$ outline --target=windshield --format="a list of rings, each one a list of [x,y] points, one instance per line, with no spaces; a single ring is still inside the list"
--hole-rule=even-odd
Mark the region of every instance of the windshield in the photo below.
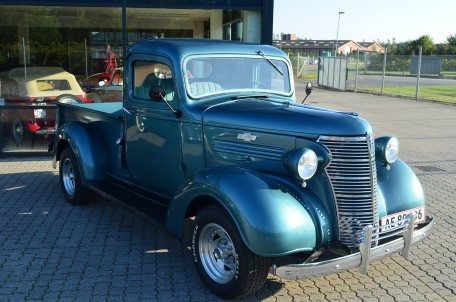
[[[291,87],[288,64],[283,60],[264,57],[260,55],[257,57],[192,57],[186,61],[185,66],[186,89],[189,96],[194,99],[198,99],[206,96],[230,92],[267,93],[272,93],[284,95],[290,95],[291,91]]]

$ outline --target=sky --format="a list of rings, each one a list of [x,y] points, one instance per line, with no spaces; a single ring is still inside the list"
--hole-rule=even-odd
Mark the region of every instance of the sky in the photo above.
[[[395,38],[396,42],[403,42],[416,39],[425,34],[432,36],[434,43],[443,43],[449,35],[456,35],[456,0],[450,0],[375,0],[326,0],[322,1],[316,0],[274,0],[274,34],[287,33],[296,33],[299,38],[336,40],[338,12],[342,11],[346,12],[340,17],[339,40],[371,41],[378,40],[385,42],[389,39]]]

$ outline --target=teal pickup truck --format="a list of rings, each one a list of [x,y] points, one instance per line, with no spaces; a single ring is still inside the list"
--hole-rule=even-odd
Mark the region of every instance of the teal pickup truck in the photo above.
[[[296,102],[292,71],[289,59],[282,51],[271,46],[207,40],[156,39],[137,43],[130,48],[124,63],[124,103],[58,104],[56,139],[53,146],[55,167],[59,165],[61,185],[66,199],[73,204],[83,204],[93,191],[132,209],[177,239],[183,239],[185,219],[195,217],[190,244],[196,270],[207,287],[223,298],[233,298],[249,294],[261,288],[269,273],[288,279],[307,278],[338,272],[356,267],[366,272],[371,261],[400,251],[407,258],[411,245],[429,236],[434,220],[426,214],[425,199],[421,184],[409,166],[398,158],[398,140],[394,137],[381,137],[374,139],[371,125],[356,114],[328,110]]]

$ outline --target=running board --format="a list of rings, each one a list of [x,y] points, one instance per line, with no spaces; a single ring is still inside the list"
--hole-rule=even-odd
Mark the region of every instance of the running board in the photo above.
[[[140,194],[124,186],[106,180],[86,183],[84,185],[107,199],[132,211],[172,237],[176,238],[176,236],[169,233],[164,227],[167,215],[168,207],[162,203]]]

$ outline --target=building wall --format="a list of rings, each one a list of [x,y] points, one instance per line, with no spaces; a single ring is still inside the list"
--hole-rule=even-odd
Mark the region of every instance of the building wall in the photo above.
[[[353,41],[351,41],[343,45],[338,48],[338,54],[343,55],[347,55],[355,51],[356,51],[361,48],[358,44]]]

